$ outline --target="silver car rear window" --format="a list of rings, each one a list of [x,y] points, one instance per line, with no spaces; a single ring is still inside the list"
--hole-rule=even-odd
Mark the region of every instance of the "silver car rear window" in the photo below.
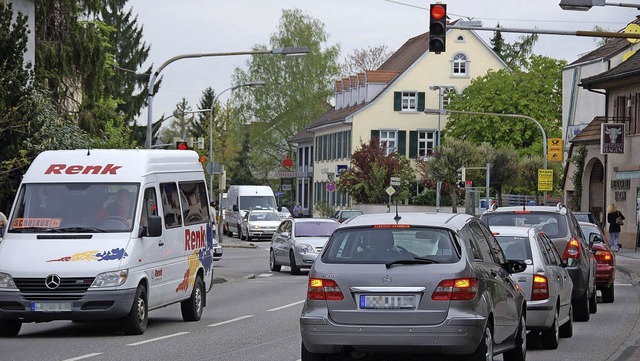
[[[532,259],[532,255],[531,248],[528,237],[504,236],[498,235],[496,237],[508,260],[525,260]]]
[[[554,213],[528,212],[495,212],[497,213],[483,215],[481,219],[489,226],[507,226],[534,227],[543,231],[552,239],[562,238],[566,237],[568,233],[566,216]]]
[[[348,228],[336,230],[328,242],[321,260],[326,263],[386,263],[401,260],[412,260],[439,263],[454,263],[460,260],[460,251],[449,230],[423,227],[387,228],[365,227],[361,228]]]
[[[295,229],[295,237],[329,237],[339,224],[339,223],[334,221],[332,222],[297,222]]]

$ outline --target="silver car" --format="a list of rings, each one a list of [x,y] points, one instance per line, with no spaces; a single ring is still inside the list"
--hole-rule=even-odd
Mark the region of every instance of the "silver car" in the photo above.
[[[304,218],[292,218],[282,221],[272,239],[270,250],[270,267],[271,271],[280,271],[282,265],[290,266],[292,275],[300,274],[300,268],[310,268],[322,250],[326,242],[339,223],[332,219]]]
[[[281,221],[281,220],[278,214],[275,210],[251,210],[246,212],[240,224],[240,239],[250,241],[256,238],[265,238],[269,239],[272,237]]]
[[[508,261],[499,244],[486,225],[475,217],[465,214],[431,213],[384,213],[360,215],[341,225],[334,232],[309,272],[307,297],[300,317],[302,361],[325,360],[329,355],[346,354],[362,356],[372,354],[405,356],[409,354],[447,354],[474,360],[491,360],[495,354],[503,353],[504,361],[526,360],[526,298],[510,275],[527,269],[524,261]]]
[[[540,332],[542,344],[546,349],[557,349],[560,337],[571,337],[573,332],[571,299],[573,284],[562,260],[551,240],[545,233],[535,228],[500,226],[492,226],[491,229],[504,251],[508,260],[524,260],[527,265],[527,269],[514,277],[527,298],[527,329],[536,332]]]

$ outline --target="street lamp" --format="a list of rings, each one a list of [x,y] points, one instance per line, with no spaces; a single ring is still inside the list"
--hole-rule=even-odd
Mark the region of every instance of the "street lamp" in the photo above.
[[[429,86],[429,90],[438,90],[438,97],[439,101],[438,114],[437,139],[437,150],[438,154],[440,153],[441,141],[441,116],[443,112],[444,108],[443,99],[444,94],[443,90],[447,91],[455,88],[454,85],[433,85]],[[436,187],[436,212],[440,212],[440,196],[442,184],[442,180],[438,180]]]
[[[152,130],[152,115],[153,93],[153,88],[156,80],[159,74],[165,67],[174,62],[183,59],[191,58],[214,57],[225,56],[248,55],[276,54],[290,57],[307,55],[309,51],[305,45],[301,47],[293,47],[275,48],[271,50],[253,51],[228,52],[218,53],[200,53],[184,54],[173,57],[164,62],[154,73],[149,82],[148,91],[148,108],[147,131],[145,144],[145,148],[151,148]]]
[[[624,3],[607,2],[604,0],[560,0],[559,6],[564,10],[588,11],[594,6],[613,6],[635,8],[640,9],[640,4]]]
[[[213,202],[213,185],[214,165],[213,142],[213,119],[214,121],[213,113],[215,105],[222,94],[228,91],[232,92],[237,89],[241,87],[263,87],[266,83],[263,81],[249,81],[223,90],[215,97],[212,103],[210,110],[208,110],[210,115],[209,134],[210,147],[209,147],[210,181],[209,187],[210,197],[210,202]]]

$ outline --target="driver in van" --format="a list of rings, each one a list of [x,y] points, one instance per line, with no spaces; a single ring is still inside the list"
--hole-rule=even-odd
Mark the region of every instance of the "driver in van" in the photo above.
[[[96,221],[101,222],[109,218],[114,217],[125,219],[131,225],[131,216],[132,204],[130,192],[125,189],[119,189],[116,194],[109,197],[98,211],[96,215]]]

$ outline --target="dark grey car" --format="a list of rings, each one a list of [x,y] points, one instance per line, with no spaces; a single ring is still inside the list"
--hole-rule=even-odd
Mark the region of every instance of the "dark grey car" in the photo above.
[[[363,214],[338,227],[310,270],[307,297],[300,319],[302,342],[301,361],[324,360],[339,354],[363,355],[368,354],[447,354],[471,360],[491,360],[494,354],[504,353],[504,361],[526,360],[526,299],[510,275],[525,270],[526,264],[522,261],[508,261],[498,243],[485,224],[474,217],[466,214],[426,213],[382,214]]]

